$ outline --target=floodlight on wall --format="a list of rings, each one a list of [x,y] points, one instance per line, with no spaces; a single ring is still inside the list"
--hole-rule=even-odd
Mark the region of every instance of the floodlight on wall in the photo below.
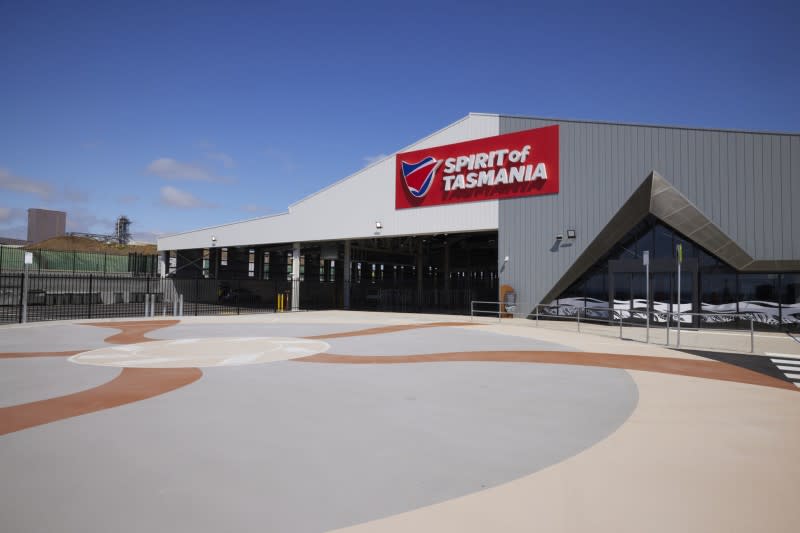
[[[376,227],[376,229],[382,229],[382,223],[380,221],[376,221],[375,225]]]
[[[575,239],[576,237],[576,230],[572,229],[568,229],[567,232],[567,238],[570,239]]]
[[[557,234],[556,236],[556,240],[559,241],[563,240],[564,237],[563,234]]]
[[[212,247],[215,247],[216,245],[216,240],[217,240],[215,236],[212,236],[211,239],[212,243]]]

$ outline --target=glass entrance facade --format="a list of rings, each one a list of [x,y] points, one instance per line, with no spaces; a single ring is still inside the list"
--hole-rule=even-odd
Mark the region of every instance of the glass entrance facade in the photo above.
[[[574,314],[577,308],[584,308],[588,318],[610,318],[615,313],[623,313],[635,319],[638,312],[647,309],[648,301],[657,321],[659,312],[674,312],[678,310],[677,269],[676,246],[682,244],[684,258],[681,268],[680,309],[682,313],[703,313],[708,315],[682,317],[682,322],[703,322],[703,326],[740,327],[733,315],[745,315],[765,327],[800,331],[800,272],[768,273],[739,272],[687,238],[650,215],[630,231],[599,261],[554,301],[549,304],[560,314]],[[645,270],[642,259],[645,250],[650,253],[650,299],[646,295]]]

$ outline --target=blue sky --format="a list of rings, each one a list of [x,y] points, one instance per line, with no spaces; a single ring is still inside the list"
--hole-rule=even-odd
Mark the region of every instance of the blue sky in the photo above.
[[[374,157],[393,152],[471,112],[479,112],[755,130],[800,132],[800,9],[797,2],[628,2],[296,2],[150,2],[0,1],[0,237],[25,237],[27,207],[66,210],[69,230],[109,233],[118,214],[132,218],[134,235],[150,241],[159,235],[285,211],[289,204],[362,168]]]

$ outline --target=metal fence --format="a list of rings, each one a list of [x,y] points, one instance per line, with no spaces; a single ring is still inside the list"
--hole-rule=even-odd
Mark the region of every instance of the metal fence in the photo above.
[[[273,282],[241,280],[213,280],[205,279],[177,280],[154,277],[133,277],[86,275],[37,274],[28,274],[27,287],[24,274],[0,274],[0,323],[77,319],[136,317],[141,316],[171,316],[177,314],[192,315],[221,315],[274,312],[277,308],[290,310],[292,282]]]
[[[26,250],[20,247],[0,246],[0,273],[20,273],[24,271],[24,258],[26,251],[32,254],[33,264],[29,266],[29,271],[36,273],[45,273],[49,272],[62,274],[71,273],[126,274],[133,275],[152,276],[156,274],[158,261],[156,255],[148,255],[133,253],[122,255],[86,252],[39,250]]]
[[[350,287],[350,305],[351,309],[393,312],[415,312],[461,314],[465,315],[470,313],[470,304],[472,300],[497,297],[497,288],[488,284],[480,285],[445,288],[442,282],[436,283],[426,279],[420,287],[416,282],[395,282],[389,281],[352,283]]]
[[[472,301],[470,307],[471,318],[492,317],[500,321],[504,318],[524,318],[534,322],[536,326],[573,332],[581,332],[673,347],[706,350],[746,351],[754,354],[759,338],[769,338],[771,343],[783,341],[791,345],[791,338],[783,335],[781,328],[760,321],[761,317],[753,313],[696,313],[587,307],[544,305],[536,305],[530,312],[520,313],[517,309],[529,309],[525,306],[511,307],[496,301]]]

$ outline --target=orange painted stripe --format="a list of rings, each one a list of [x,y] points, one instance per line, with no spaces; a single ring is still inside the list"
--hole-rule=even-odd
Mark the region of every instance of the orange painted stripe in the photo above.
[[[33,357],[67,357],[81,353],[86,350],[79,351],[46,352],[20,352],[0,353],[0,359],[24,358]]]
[[[453,352],[421,355],[399,356],[362,356],[340,355],[323,353],[291,360],[298,362],[347,364],[389,364],[443,362],[514,362],[580,365],[654,372],[750,384],[791,390],[796,392],[800,390],[792,384],[785,381],[732,365],[715,361],[682,359],[675,358],[581,352],[539,351],[486,351],[484,352]]]
[[[80,325],[119,329],[123,331],[106,338],[105,342],[116,344],[127,344],[151,341],[156,340],[146,337],[146,334],[152,331],[178,324],[181,320],[154,320],[150,321],[112,322],[102,322],[84,323]]]
[[[202,371],[196,368],[157,369],[140,368],[124,368],[116,378],[100,386],[60,397],[7,407],[0,409],[0,436],[10,433],[52,422],[112,408],[158,396],[190,384],[202,378]]]
[[[416,324],[407,324],[387,326],[371,328],[346,332],[326,334],[306,337],[303,338],[317,340],[350,337],[372,335],[389,333],[417,329],[422,329],[436,327],[461,326],[469,326],[474,324],[469,322],[434,322],[436,323]]]

